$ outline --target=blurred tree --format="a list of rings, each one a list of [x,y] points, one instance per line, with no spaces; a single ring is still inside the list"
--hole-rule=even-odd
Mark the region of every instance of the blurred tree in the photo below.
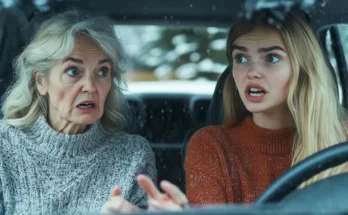
[[[200,77],[204,77],[208,79],[216,79],[223,71],[227,63],[225,53],[227,30],[208,27],[184,28],[178,28],[158,27],[156,29],[159,36],[152,38],[151,42],[146,42],[137,54],[133,56],[134,67],[139,68],[143,71],[155,72],[159,78],[168,79],[195,79]],[[145,41],[150,39],[146,37],[147,32],[146,27],[142,33]],[[153,34],[153,28],[151,28],[151,34]]]

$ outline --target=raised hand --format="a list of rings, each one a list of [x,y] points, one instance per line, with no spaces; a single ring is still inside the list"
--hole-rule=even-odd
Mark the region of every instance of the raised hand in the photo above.
[[[147,192],[148,196],[148,209],[151,211],[163,211],[161,210],[177,211],[182,210],[188,203],[186,196],[182,193],[178,187],[167,181],[163,181],[159,184],[165,193],[161,193],[150,178],[144,175],[138,175],[137,180],[138,184]]]
[[[100,212],[101,215],[106,215],[116,213],[128,213],[140,211],[141,209],[136,206],[132,204],[126,200],[121,196],[121,191],[120,187],[116,186],[112,191],[110,194],[109,200],[104,204]]]

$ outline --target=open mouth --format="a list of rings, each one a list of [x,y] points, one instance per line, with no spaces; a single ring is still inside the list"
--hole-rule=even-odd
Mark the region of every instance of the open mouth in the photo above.
[[[266,92],[259,88],[255,87],[250,87],[252,88],[249,88],[248,94],[251,96],[255,96],[255,97],[259,96],[263,96]]]
[[[92,102],[84,102],[79,104],[75,107],[82,108],[87,108],[85,109],[90,108],[94,108],[95,106],[96,105]]]

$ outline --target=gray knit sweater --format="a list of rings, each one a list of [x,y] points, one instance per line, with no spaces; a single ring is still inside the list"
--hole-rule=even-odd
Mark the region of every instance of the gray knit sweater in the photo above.
[[[156,180],[156,173],[154,155],[148,142],[142,137],[128,134],[121,132],[110,135],[105,134],[98,122],[83,133],[70,135],[56,132],[50,126],[42,115],[30,129],[19,129],[11,126],[0,120],[0,214],[85,214],[98,213],[102,205],[107,201],[111,189],[116,185],[121,186],[123,198],[141,207],[146,206],[147,202],[146,194],[137,184],[135,180],[137,174],[143,173]]]

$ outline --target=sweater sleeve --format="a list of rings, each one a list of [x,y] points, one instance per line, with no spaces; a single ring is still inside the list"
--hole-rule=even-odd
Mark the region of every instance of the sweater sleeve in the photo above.
[[[151,178],[154,182],[156,185],[157,181],[157,173],[154,153],[152,150],[150,145],[147,140],[142,137],[138,136],[134,142],[139,146],[138,150],[139,151],[133,155],[135,156],[134,160],[136,160],[137,165],[134,177],[134,180],[136,180],[136,176],[140,174],[142,174],[146,175]],[[147,208],[148,203],[147,200],[147,195],[145,191],[138,185],[136,181],[134,181],[134,185],[132,189],[132,192],[130,202],[131,202],[137,206],[144,209]]]
[[[213,204],[223,204],[227,202],[227,198],[225,194],[223,173],[220,156],[219,155],[219,144],[217,140],[219,138],[214,138],[220,129],[216,127],[211,126],[198,130],[192,137],[189,143],[185,162],[186,180],[186,190],[188,199],[191,205],[201,206]]]

